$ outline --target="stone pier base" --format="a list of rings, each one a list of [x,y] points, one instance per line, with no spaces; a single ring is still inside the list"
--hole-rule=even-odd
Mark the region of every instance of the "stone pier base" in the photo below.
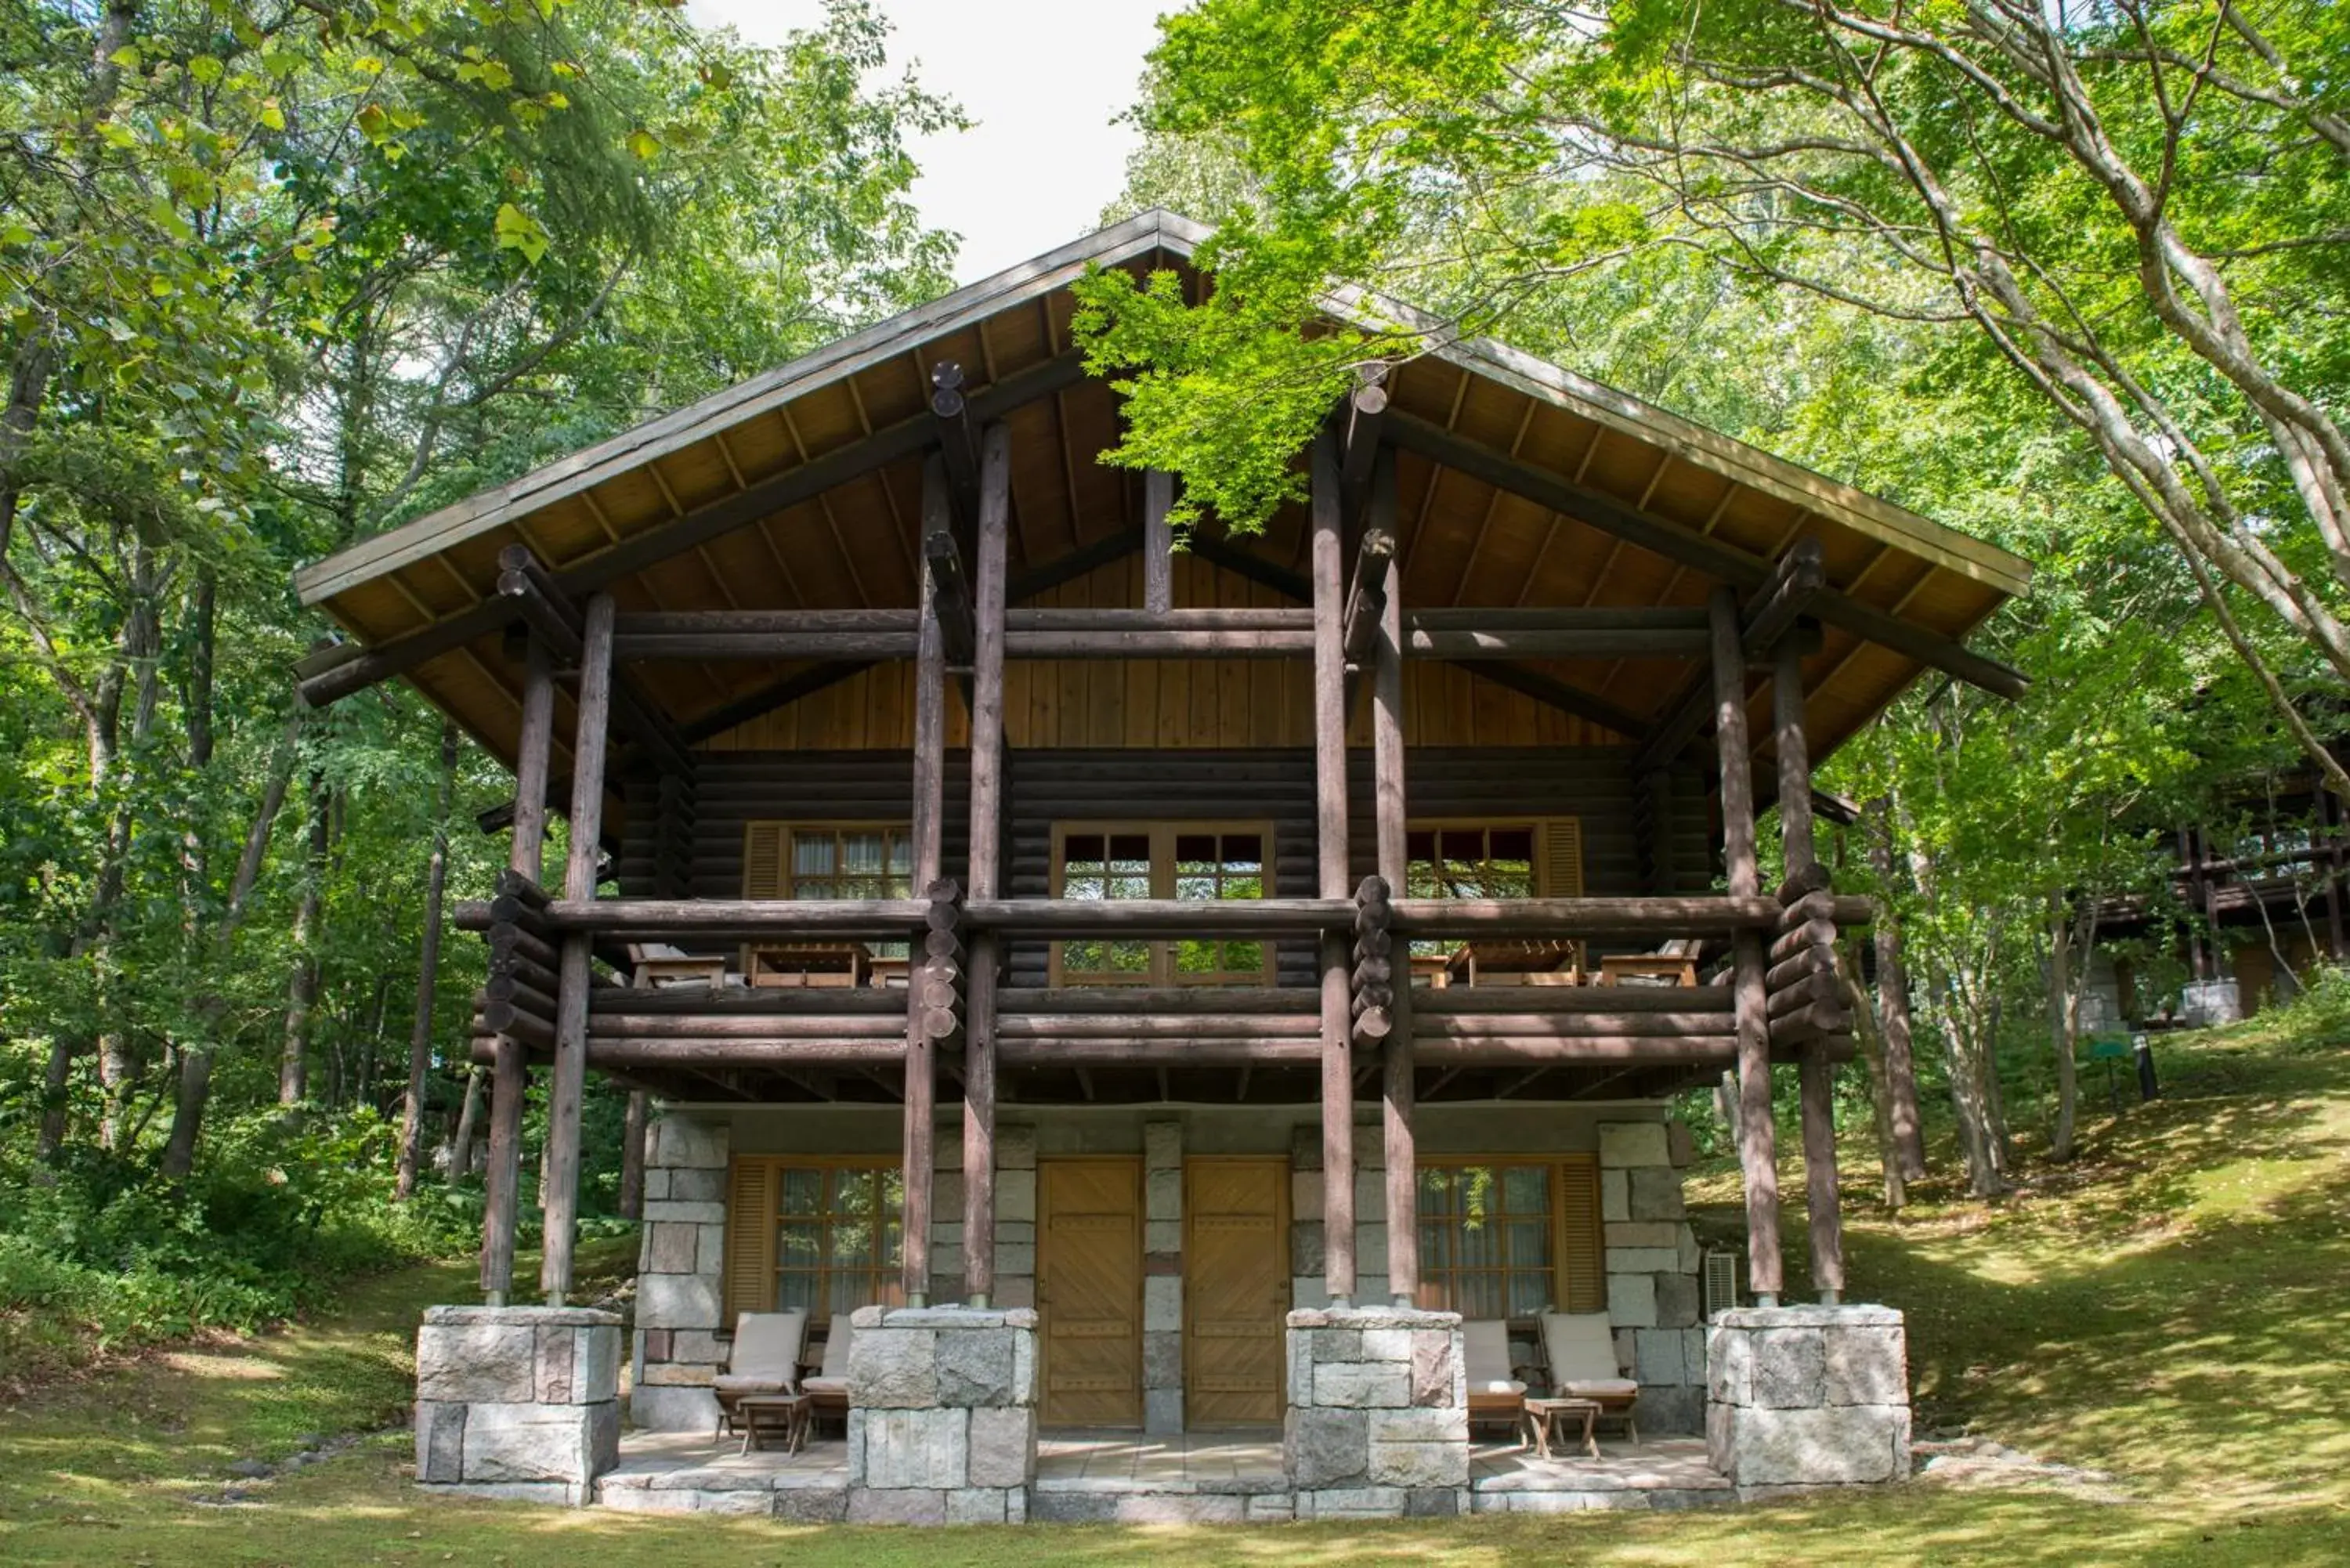
[[[854,1314],[849,1376],[847,1520],[852,1523],[1025,1523],[1036,1465],[1037,1314],[1032,1309],[989,1310],[943,1305],[931,1308],[862,1308]]]
[[[416,1473],[419,1483],[487,1495],[579,1505],[591,1501],[596,1479],[619,1462],[620,1319],[611,1313],[577,1308],[438,1306],[426,1309],[417,1345]]]
[[[1393,1308],[1331,1308],[1291,1312],[1287,1319],[1288,1409],[1284,1428],[1284,1468],[1295,1496],[1295,1518],[1365,1518],[1453,1515],[1469,1512],[1470,1454],[1461,1318],[1458,1314]]]
[[[1707,1438],[1711,1462],[1746,1497],[1771,1496],[1788,1490],[1889,1483],[1909,1475],[1910,1413],[1903,1315],[1883,1305],[1742,1308],[1715,1314],[1710,1332]]]

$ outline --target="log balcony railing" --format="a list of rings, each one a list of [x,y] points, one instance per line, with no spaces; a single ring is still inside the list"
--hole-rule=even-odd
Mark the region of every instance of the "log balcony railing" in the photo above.
[[[566,937],[619,940],[911,940],[920,956],[904,990],[591,987],[587,1012],[588,1064],[611,1072],[673,1066],[743,1067],[902,1063],[911,1035],[954,1046],[972,1025],[961,964],[973,935],[1014,939],[1295,939],[1352,934],[1351,1041],[1374,1045],[1407,1017],[1418,1061],[1432,1068],[1570,1062],[1732,1064],[1737,1054],[1735,987],[1719,982],[1690,987],[1500,985],[1419,992],[1399,1006],[1390,956],[1414,940],[1507,938],[1564,940],[1759,936],[1770,942],[1764,998],[1774,1052],[1821,1040],[1843,1056],[1850,1032],[1833,953],[1836,927],[1866,921],[1868,904],[1805,883],[1770,896],[1628,897],[1484,900],[1391,899],[1381,877],[1366,877],[1355,898],[1233,900],[964,899],[952,881],[935,883],[928,898],[818,901],[549,898],[519,873],[504,873],[494,899],[460,906],[459,924],[486,934],[492,970],[473,1012],[474,1057],[489,1062],[500,1033],[551,1053],[555,1035],[556,957]],[[999,988],[991,1021],[998,1061],[1011,1066],[1313,1064],[1321,1058],[1324,1031],[1315,986]]]

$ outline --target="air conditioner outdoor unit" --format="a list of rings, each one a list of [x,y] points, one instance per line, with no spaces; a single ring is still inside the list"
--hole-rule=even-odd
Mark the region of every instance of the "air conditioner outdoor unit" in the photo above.
[[[1710,1321],[1719,1313],[1738,1306],[1738,1259],[1735,1251],[1718,1249],[1706,1251],[1702,1259],[1702,1291],[1704,1316]]]

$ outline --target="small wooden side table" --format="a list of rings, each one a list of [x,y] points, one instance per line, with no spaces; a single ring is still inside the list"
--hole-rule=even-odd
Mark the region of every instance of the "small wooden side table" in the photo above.
[[[1596,1437],[1596,1421],[1602,1410],[1598,1401],[1571,1397],[1528,1397],[1523,1404],[1527,1447],[1533,1449],[1538,1458],[1548,1459],[1554,1423],[1580,1420],[1580,1440],[1590,1459],[1599,1459]]]
[[[804,1447],[811,1422],[812,1397],[805,1393],[746,1395],[736,1401],[735,1422],[743,1433],[742,1455],[764,1447],[763,1435],[781,1434],[786,1453],[797,1454]]]

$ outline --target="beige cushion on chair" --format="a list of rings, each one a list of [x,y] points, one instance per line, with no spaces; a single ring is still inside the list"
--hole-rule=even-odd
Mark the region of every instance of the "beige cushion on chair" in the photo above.
[[[853,1333],[849,1316],[845,1313],[837,1313],[831,1319],[818,1375],[805,1379],[802,1387],[813,1394],[847,1394],[848,1386],[849,1352]]]
[[[1617,1355],[1612,1324],[1607,1312],[1586,1314],[1544,1313],[1540,1317],[1551,1381],[1560,1395],[1608,1401],[1637,1397],[1639,1388],[1638,1382],[1624,1376]]]
[[[1465,1381],[1469,1395],[1505,1396],[1524,1394],[1525,1383],[1512,1376],[1506,1324],[1503,1320],[1479,1320],[1462,1324]]]
[[[804,1308],[776,1313],[744,1313],[738,1317],[727,1370],[713,1380],[713,1388],[723,1401],[751,1394],[795,1392],[800,1359],[804,1350],[807,1315]]]

